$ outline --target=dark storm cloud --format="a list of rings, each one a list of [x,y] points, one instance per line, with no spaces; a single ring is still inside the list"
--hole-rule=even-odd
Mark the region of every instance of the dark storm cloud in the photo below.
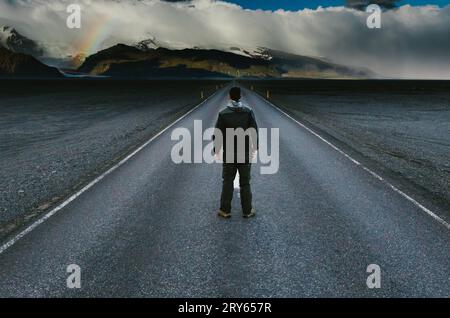
[[[398,0],[346,0],[346,6],[352,8],[360,10],[365,10],[369,4],[376,4],[385,9],[392,9],[396,7],[397,7]]]

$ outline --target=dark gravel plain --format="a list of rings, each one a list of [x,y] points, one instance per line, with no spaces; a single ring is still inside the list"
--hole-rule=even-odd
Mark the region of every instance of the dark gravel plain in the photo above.
[[[130,151],[196,105],[201,102],[200,93],[203,90],[205,98],[224,82],[218,81],[125,81],[103,80],[56,80],[42,81],[24,80],[8,81],[0,81],[0,237],[12,232],[25,222],[30,221],[44,212],[113,164]]]
[[[448,216],[450,201],[450,81],[418,81],[384,80],[373,81],[317,80],[275,80],[271,81],[243,81],[246,86],[265,96],[269,92],[271,101],[304,123],[327,137],[342,148],[378,171],[400,184],[401,188],[419,198],[429,198],[436,207]]]

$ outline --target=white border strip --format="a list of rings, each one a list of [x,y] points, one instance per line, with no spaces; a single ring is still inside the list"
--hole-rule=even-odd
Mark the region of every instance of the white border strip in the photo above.
[[[369,169],[333,144],[309,128],[275,105],[269,101],[265,99],[258,94],[259,97],[280,112],[295,122],[303,128],[324,142],[355,164],[359,166],[380,181],[384,183],[388,186],[393,190],[405,198],[444,226],[450,231],[450,224],[436,214],[414,199],[390,183],[376,173]]]
[[[169,129],[193,112],[206,103],[224,89],[219,89],[205,100],[190,110],[182,116],[173,122],[139,147],[130,154],[101,175],[96,178],[80,190],[71,196],[62,203],[50,211],[41,218],[36,221],[21,232],[2,245],[0,248],[0,254],[1,254],[30,232],[68,205],[107,176],[117,169],[133,157],[156,139]]]

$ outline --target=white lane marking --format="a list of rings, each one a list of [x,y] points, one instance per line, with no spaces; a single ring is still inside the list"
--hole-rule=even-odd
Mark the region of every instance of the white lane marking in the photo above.
[[[36,221],[5,243],[0,247],[0,255],[9,248],[26,235],[36,228],[80,196],[92,187],[121,166],[129,160],[169,129],[200,107],[209,101],[213,97],[218,95],[221,89],[210,96],[205,100],[182,116],[173,122],[168,126],[154,136],[118,163],[92,181],[80,190],[74,194],[62,203],[50,211],[41,218]]]
[[[234,189],[240,189],[239,182],[239,172],[237,172],[234,180]]]
[[[240,189],[239,180],[239,172],[237,172],[234,180],[234,188],[235,190],[239,190]],[[240,198],[240,192],[237,193],[238,198]]]
[[[303,124],[281,109],[265,99],[258,95],[256,96],[260,97],[264,101],[283,114],[292,120],[312,134],[317,137],[338,152],[355,164],[359,166],[377,179],[384,183],[397,193],[405,198],[440,223],[450,231],[450,224],[429,209],[393,185],[387,181],[379,175],[363,165],[358,161],[354,159],[336,146]]]

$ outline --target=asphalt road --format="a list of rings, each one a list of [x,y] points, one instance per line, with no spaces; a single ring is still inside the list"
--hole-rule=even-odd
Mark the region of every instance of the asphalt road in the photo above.
[[[280,127],[280,169],[276,175],[259,175],[259,164],[253,168],[253,191],[257,217],[249,220],[242,219],[237,195],[233,204],[233,217],[229,220],[219,219],[216,215],[220,193],[221,166],[217,164],[174,164],[170,158],[171,148],[176,143],[169,138],[173,128],[184,127],[192,130],[194,119],[203,120],[203,127],[213,126],[218,112],[226,102],[226,92],[222,91],[164,132],[129,160],[0,254],[0,296],[53,297],[92,297],[96,296],[129,297],[369,297],[450,296],[450,230],[420,208],[270,105],[257,95],[246,90],[244,100],[253,107],[260,128]],[[81,267],[81,289],[70,289],[66,287],[67,267],[72,263]],[[381,289],[369,289],[366,284],[368,264],[378,264],[381,269]]]

